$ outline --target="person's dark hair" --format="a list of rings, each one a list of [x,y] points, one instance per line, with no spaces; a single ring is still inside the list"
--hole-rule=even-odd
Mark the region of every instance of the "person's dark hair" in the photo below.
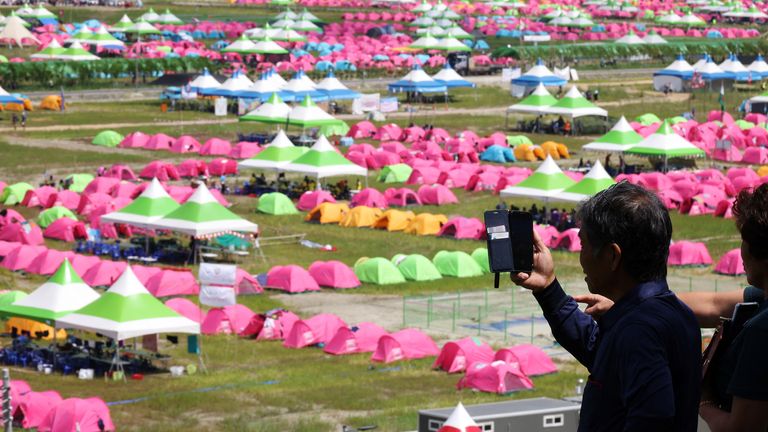
[[[768,259],[768,184],[763,184],[753,191],[745,190],[740,192],[735,201],[733,207],[733,213],[737,227],[741,234],[742,239],[746,244],[751,255],[760,260]]]
[[[639,186],[623,181],[599,193],[582,204],[577,211],[576,217],[581,229],[585,231],[588,241],[595,251],[601,250],[603,246],[613,243],[617,244],[622,252],[623,268],[631,277],[639,282],[646,282],[665,278],[667,273],[667,262],[672,232],[672,224],[667,210],[657,196]]]

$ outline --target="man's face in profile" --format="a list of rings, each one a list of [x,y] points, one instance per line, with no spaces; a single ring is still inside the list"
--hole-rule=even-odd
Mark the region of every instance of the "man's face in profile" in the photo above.
[[[607,270],[607,263],[602,263],[601,257],[602,251],[595,250],[591,244],[586,233],[582,228],[579,232],[579,236],[581,243],[580,260],[580,264],[585,275],[584,279],[590,292],[594,294],[603,294],[605,291],[604,283]]]

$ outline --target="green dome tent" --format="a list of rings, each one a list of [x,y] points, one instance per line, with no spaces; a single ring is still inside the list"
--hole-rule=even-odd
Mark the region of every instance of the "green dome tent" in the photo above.
[[[483,269],[484,273],[490,273],[490,269],[488,257],[488,252],[487,248],[476,248],[471,254],[471,256],[479,266]]]
[[[27,191],[35,189],[29,183],[20,182],[5,187],[5,188],[0,196],[0,203],[7,205],[15,205],[21,203],[25,196]]]
[[[523,144],[533,145],[533,143],[527,136],[523,135],[510,135],[506,136],[506,138],[508,146],[514,146],[518,145]]]
[[[361,282],[383,285],[390,284],[404,283],[405,279],[402,274],[393,263],[385,258],[378,257],[374,258],[365,258],[360,260],[355,264],[354,269],[355,274]]]
[[[71,183],[68,189],[74,192],[81,193],[94,178],[92,174],[81,173],[79,174],[72,174],[64,179],[72,182]]]
[[[290,198],[283,194],[278,192],[262,194],[258,199],[257,210],[259,212],[274,215],[287,215],[299,213]]]
[[[637,117],[635,120],[637,122],[644,126],[648,126],[655,123],[660,123],[661,119],[657,116],[654,114],[650,113],[646,113]]]
[[[461,251],[439,251],[433,259],[434,264],[443,276],[462,277],[472,277],[483,275],[483,270],[477,262],[468,254]]]
[[[385,183],[401,183],[407,181],[411,174],[413,170],[409,165],[404,164],[396,164],[390,165],[383,167],[379,175],[378,180]]]
[[[124,138],[124,136],[114,131],[110,130],[105,130],[96,135],[92,141],[92,144],[100,146],[113,148],[117,146]]]
[[[405,255],[399,254],[393,257],[392,261],[407,280],[414,281],[427,281],[440,279],[443,277],[433,263],[425,256],[418,254]]]
[[[64,207],[60,206],[54,206],[40,213],[38,217],[38,224],[42,229],[47,228],[51,224],[57,220],[61,218],[66,217],[71,219],[77,221],[77,216],[70,210]]]

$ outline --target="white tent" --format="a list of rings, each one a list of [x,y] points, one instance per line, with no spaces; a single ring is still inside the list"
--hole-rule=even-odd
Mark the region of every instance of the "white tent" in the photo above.
[[[24,21],[20,18],[15,16],[8,16],[5,21],[5,27],[0,32],[0,40],[9,40],[15,42],[20,48],[22,45],[22,41],[25,39],[36,42],[38,45],[41,44],[40,40],[35,37],[24,25]]]

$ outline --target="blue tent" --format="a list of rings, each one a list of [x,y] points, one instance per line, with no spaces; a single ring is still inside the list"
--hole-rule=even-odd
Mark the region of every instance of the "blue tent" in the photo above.
[[[404,92],[427,93],[447,93],[447,86],[443,83],[437,82],[428,75],[419,66],[414,66],[413,70],[401,79],[387,85],[390,92]]]
[[[690,80],[694,72],[691,66],[687,62],[682,54],[680,54],[673,63],[668,66],[667,68],[659,70],[654,73],[654,76],[669,76],[678,77],[685,80]]]
[[[510,148],[497,145],[490,145],[485,151],[480,154],[480,160],[484,161],[500,163],[515,162],[516,160],[512,149]]]
[[[444,84],[448,88],[466,87],[470,88],[474,88],[475,84],[461,77],[458,73],[453,70],[448,62],[446,62],[443,69],[432,77],[437,82]]]
[[[568,81],[554,74],[546,67],[541,59],[538,59],[536,65],[521,76],[511,81],[513,85],[528,87],[536,87],[540,84],[547,86],[561,86],[566,84]]]
[[[317,90],[333,100],[356,99],[361,98],[361,94],[349,89],[335,77],[333,71],[330,70],[326,78],[317,84]]]

